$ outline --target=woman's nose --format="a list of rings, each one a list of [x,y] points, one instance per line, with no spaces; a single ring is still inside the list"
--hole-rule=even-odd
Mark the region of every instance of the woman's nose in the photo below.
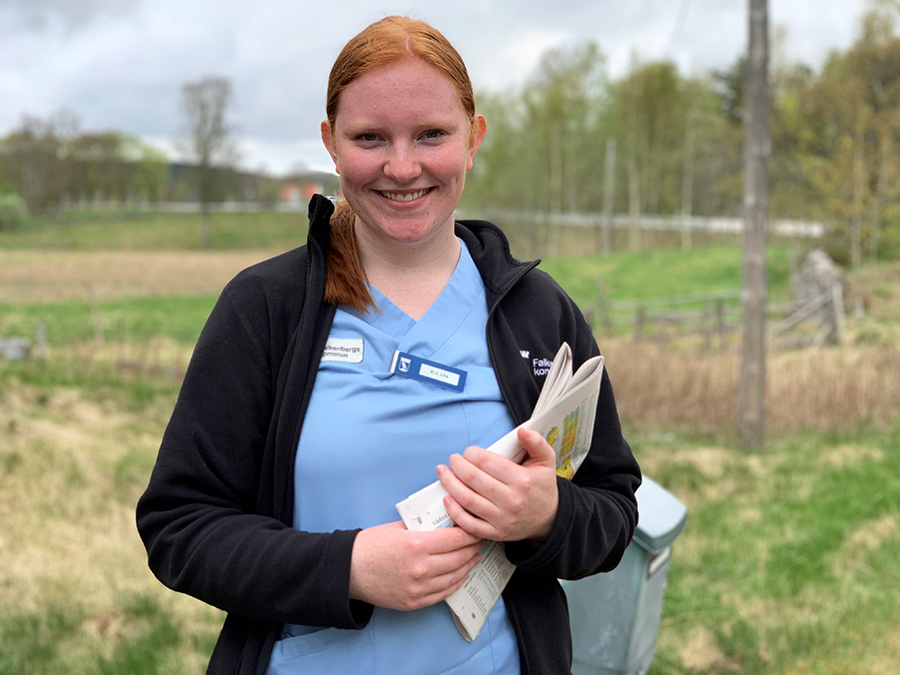
[[[384,169],[385,175],[394,180],[401,183],[405,183],[415,179],[421,174],[421,166],[416,156],[415,150],[410,147],[403,146],[393,148],[386,162]]]

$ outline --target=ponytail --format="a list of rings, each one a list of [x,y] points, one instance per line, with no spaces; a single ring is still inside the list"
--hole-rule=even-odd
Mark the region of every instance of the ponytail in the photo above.
[[[363,314],[368,314],[370,306],[374,304],[368,285],[364,268],[362,264],[355,232],[355,213],[346,202],[342,201],[336,207],[330,221],[330,245],[326,259],[325,300],[335,305],[343,305],[348,306]]]

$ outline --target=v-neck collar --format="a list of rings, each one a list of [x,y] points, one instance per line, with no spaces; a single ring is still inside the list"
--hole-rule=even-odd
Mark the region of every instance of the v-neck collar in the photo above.
[[[414,319],[396,305],[373,285],[369,285],[375,306],[369,314],[360,316],[366,323],[398,340],[398,349],[426,358],[430,356],[454,334],[479,300],[484,301],[483,281],[464,242],[460,241],[460,256],[453,274],[432,305],[418,321]]]

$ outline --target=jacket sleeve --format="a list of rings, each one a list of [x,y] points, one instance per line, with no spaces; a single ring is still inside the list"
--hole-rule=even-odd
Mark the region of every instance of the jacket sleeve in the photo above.
[[[224,290],[197,344],[147,488],[137,506],[137,527],[147,549],[150,568],[166,586],[243,617],[281,623],[357,628],[363,627],[371,616],[372,606],[349,599],[350,556],[356,532],[307,533],[296,531],[258,505],[273,501],[259,498],[261,470],[276,402],[275,389],[280,363],[277,345],[285,342],[278,309],[269,306],[261,283],[251,275],[240,276]]]
[[[622,433],[610,380],[604,368],[597,406],[591,450],[571,481],[558,477],[559,503],[555,525],[547,541],[537,550],[529,542],[513,542],[506,545],[507,556],[513,563],[524,569],[565,579],[577,579],[597,572],[610,571],[617,566],[633,535],[638,516],[635,493],[641,482],[640,469]],[[590,328],[573,302],[566,296],[571,312],[574,336],[567,338],[572,348],[576,368],[587,359],[600,353]]]

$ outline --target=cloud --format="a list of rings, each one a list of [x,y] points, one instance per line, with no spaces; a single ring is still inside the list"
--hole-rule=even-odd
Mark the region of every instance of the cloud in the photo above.
[[[69,30],[75,30],[102,16],[125,16],[135,11],[142,0],[4,0],[4,9],[19,23],[20,27],[31,31],[40,32],[55,24],[61,24]]]
[[[491,58],[475,59],[475,65],[470,67],[470,75],[476,88],[490,90],[499,90],[520,84],[534,72],[544,53],[549,50],[571,42],[569,33],[561,30],[550,30],[528,29],[518,35],[495,51]]]
[[[439,3],[423,0],[343,0],[340,16],[297,0],[51,0],[1,0],[0,21],[0,137],[20,124],[23,113],[46,118],[63,107],[76,113],[87,131],[113,129],[152,139],[173,139],[178,129],[179,99],[182,84],[211,75],[229,77],[234,87],[234,116],[247,167],[265,163],[271,172],[286,170],[299,159],[316,168],[328,168],[328,158],[320,148],[319,123],[323,117],[326,82],[331,64],[346,41],[371,22],[391,13],[409,14],[433,23],[463,54],[477,90],[497,90],[521,84],[533,71],[546,49],[573,47],[590,39],[599,44],[614,78],[626,73],[636,52],[643,60],[672,58],[684,72],[695,74],[729,65],[746,46],[746,6],[733,0],[637,0],[613,3],[609,0],[471,0]],[[772,5],[772,22],[788,25],[788,56],[817,65],[831,47],[846,48],[853,37],[864,0],[793,0]],[[676,31],[684,2],[690,3],[681,31]]]

